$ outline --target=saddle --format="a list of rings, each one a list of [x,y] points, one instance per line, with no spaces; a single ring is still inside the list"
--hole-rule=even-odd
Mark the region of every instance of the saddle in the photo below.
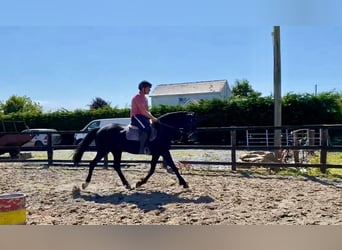
[[[129,124],[124,128],[123,133],[127,134],[126,135],[126,139],[129,140],[136,141],[140,141],[140,135],[139,128],[131,124]],[[157,135],[157,131],[152,125],[151,130],[151,132],[149,137],[149,141],[153,141],[156,137]]]

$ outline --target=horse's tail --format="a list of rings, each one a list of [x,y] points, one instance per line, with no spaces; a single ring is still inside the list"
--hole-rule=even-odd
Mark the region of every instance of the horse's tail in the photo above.
[[[96,129],[91,130],[84,138],[80,144],[79,144],[75,150],[73,157],[73,161],[75,165],[78,165],[79,161],[80,162],[83,155],[87,148],[94,139],[95,138],[97,133],[100,128],[96,128]]]

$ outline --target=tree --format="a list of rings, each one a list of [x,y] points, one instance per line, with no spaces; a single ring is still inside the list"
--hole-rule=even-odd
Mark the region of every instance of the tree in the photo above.
[[[14,113],[30,113],[41,114],[42,112],[42,106],[37,102],[33,102],[30,98],[26,96],[21,96],[13,95],[5,102],[4,103],[0,102],[0,109],[4,115]]]
[[[253,89],[251,85],[250,86],[249,81],[244,79],[245,80],[236,80],[235,83],[232,88],[232,92],[233,96],[238,97],[260,97],[261,95],[261,93],[254,90]]]
[[[94,98],[89,106],[90,108],[90,110],[94,110],[103,108],[108,107],[110,107],[110,103],[106,101],[99,97],[95,97],[97,98]]]

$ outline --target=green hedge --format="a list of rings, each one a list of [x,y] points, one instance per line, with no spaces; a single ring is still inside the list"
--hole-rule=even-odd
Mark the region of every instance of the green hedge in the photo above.
[[[157,117],[169,112],[181,110],[195,111],[198,126],[210,127],[235,126],[269,126],[273,124],[274,118],[274,105],[272,97],[253,97],[251,98],[232,98],[228,100],[220,100],[216,99],[201,101],[197,104],[191,104],[187,106],[169,106],[163,105],[151,107],[151,112]],[[342,123],[342,95],[334,92],[327,92],[316,96],[307,94],[288,94],[282,98],[282,121],[283,125],[322,124],[331,124]],[[8,115],[0,115],[0,119],[9,120],[23,120],[27,123],[29,127],[55,128],[59,130],[79,130],[90,121],[95,119],[115,117],[129,117],[129,108],[120,109],[107,107],[102,109],[92,110],[60,111],[40,114],[20,113],[16,113]]]
[[[217,100],[217,99],[201,101],[197,104],[191,104],[187,106],[167,106],[163,105],[151,107],[151,112],[157,117],[169,112],[181,110],[186,110],[195,112],[198,127],[218,127],[241,126],[272,126],[274,121],[274,108],[273,97],[267,97],[231,98],[227,100]],[[290,93],[282,98],[282,125],[335,124],[342,124],[342,94],[334,92],[326,92],[318,95],[302,94],[296,94]],[[54,128],[58,130],[80,130],[89,122],[94,119],[114,117],[129,117],[129,108],[120,109],[108,107],[103,109],[91,110],[61,111],[48,113],[44,113],[40,115],[27,113],[17,113],[9,115],[1,115],[0,119],[11,120],[24,120],[29,127],[34,128]],[[225,141],[228,136],[223,134],[209,135],[207,136]]]

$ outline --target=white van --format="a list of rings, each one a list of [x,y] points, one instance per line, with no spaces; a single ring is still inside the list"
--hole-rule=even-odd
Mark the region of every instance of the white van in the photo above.
[[[115,118],[97,119],[90,122],[81,130],[79,130],[83,132],[81,133],[75,133],[74,138],[74,144],[77,145],[83,140],[87,133],[88,132],[94,129],[99,128],[100,128],[109,124],[117,124],[122,126],[126,126],[131,123],[131,118],[127,117],[123,118]]]

